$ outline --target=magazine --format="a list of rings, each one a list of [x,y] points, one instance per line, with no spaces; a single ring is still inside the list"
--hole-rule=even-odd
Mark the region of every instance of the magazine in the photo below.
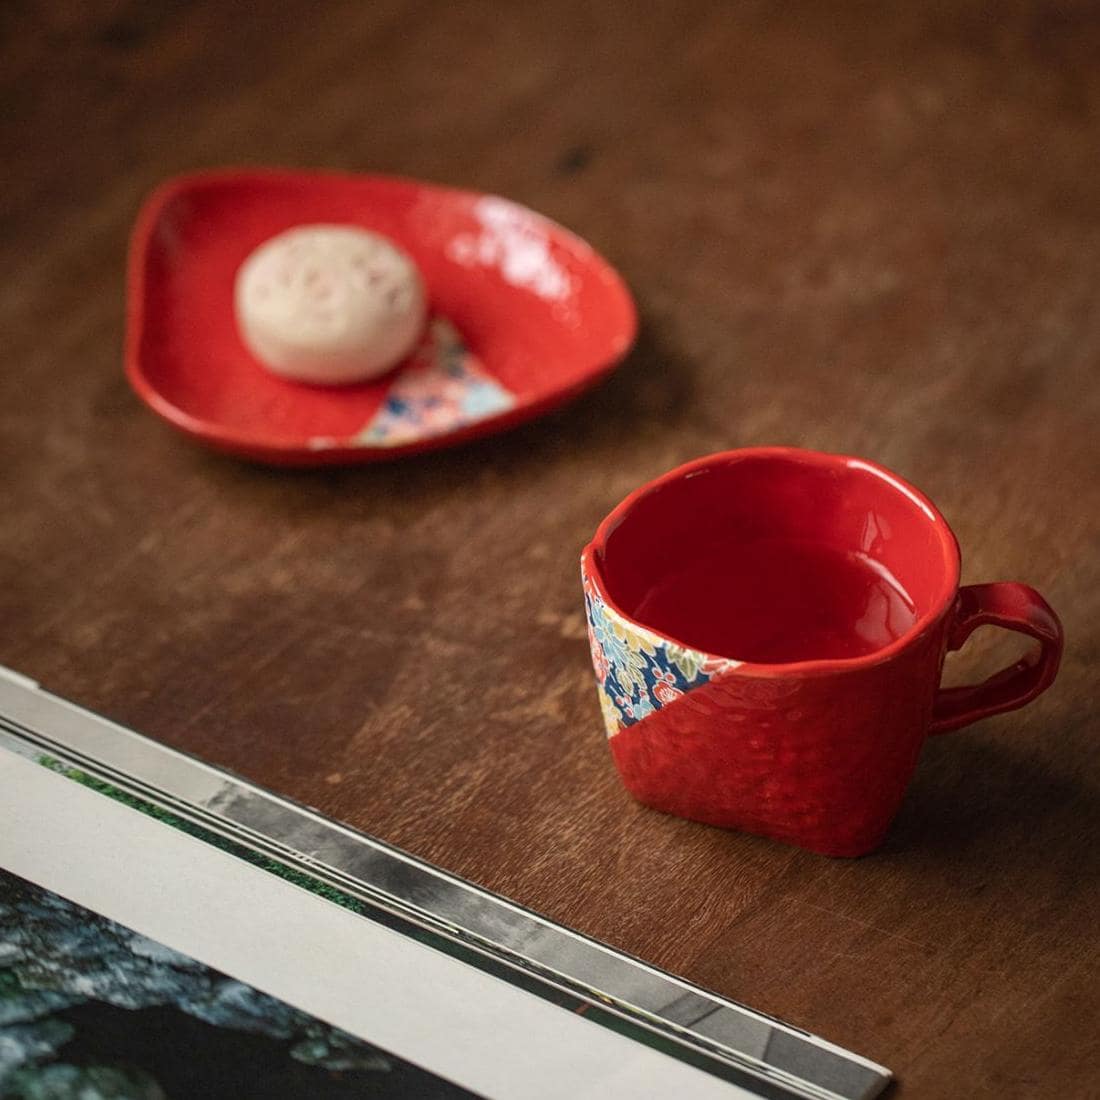
[[[34,1098],[325,1097],[800,1097],[860,1100],[877,1095],[891,1079],[883,1067],[623,954],[384,843],[59,699],[17,674],[0,673],[0,1097]]]

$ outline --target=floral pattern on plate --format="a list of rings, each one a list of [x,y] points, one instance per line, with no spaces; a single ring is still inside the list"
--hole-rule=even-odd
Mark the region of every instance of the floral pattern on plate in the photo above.
[[[444,434],[511,409],[516,403],[514,395],[496,381],[466,346],[453,325],[440,317],[431,322],[427,337],[410,361],[396,373],[380,409],[353,441],[356,446],[385,448]]]
[[[739,662],[714,657],[697,650],[677,645],[628,621],[607,606],[582,564],[582,572],[591,656],[596,675],[601,708],[609,737],[640,720]]]

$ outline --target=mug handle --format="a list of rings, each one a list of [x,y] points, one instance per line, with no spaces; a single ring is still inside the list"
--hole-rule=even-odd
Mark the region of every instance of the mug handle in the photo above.
[[[977,720],[1024,706],[1048,688],[1055,679],[1063,649],[1063,630],[1056,613],[1036,590],[1021,583],[1000,582],[963,587],[959,591],[947,645],[949,651],[959,650],[976,628],[993,625],[1024,634],[1037,640],[1040,644],[1011,666],[996,673],[980,684],[940,689],[935,700],[929,733],[934,735],[954,731]]]

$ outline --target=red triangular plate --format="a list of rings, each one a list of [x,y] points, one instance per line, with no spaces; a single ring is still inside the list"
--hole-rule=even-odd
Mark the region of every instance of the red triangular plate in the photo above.
[[[143,401],[178,429],[213,447],[260,461],[291,465],[367,462],[423,451],[503,430],[559,406],[610,372],[629,349],[636,333],[636,312],[629,292],[613,268],[578,237],[528,209],[501,198],[388,177],[297,171],[226,170],[182,176],[163,185],[145,202],[133,234],[129,261],[126,372]],[[388,376],[359,385],[326,389],[281,380],[262,368],[240,342],[234,318],[233,289],[237,268],[262,241],[294,225],[321,222],[355,224],[390,236],[413,257],[425,278],[433,320],[418,351]]]

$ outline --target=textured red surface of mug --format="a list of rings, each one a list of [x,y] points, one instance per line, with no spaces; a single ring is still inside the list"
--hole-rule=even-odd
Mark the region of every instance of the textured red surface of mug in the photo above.
[[[960,551],[947,523],[925,496],[886,469],[861,459],[783,448],[758,448],[718,454],[683,466],[633,493],[607,517],[583,555],[583,571],[592,653],[612,754],[626,786],[639,800],[665,812],[763,834],[832,855],[861,855],[879,844],[902,799],[925,737],[1027,703],[1054,681],[1063,641],[1058,618],[1038,593],[1024,585],[1002,583],[959,588]],[[1025,633],[1040,643],[1032,653],[983,684],[940,691],[938,685],[945,652],[962,645],[974,628],[990,624]]]
[[[505,199],[389,177],[308,172],[243,170],[202,173],[170,181],[150,196],[139,217],[131,242],[126,351],[126,374],[143,401],[175,427],[211,446],[257,460],[292,465],[368,462],[435,448],[508,428],[566,402],[612,370],[635,340],[636,314],[632,299],[617,273],[583,241],[542,216]],[[383,378],[347,386],[314,386],[288,381],[262,368],[241,342],[234,316],[234,281],[241,264],[259,245],[293,226],[320,223],[358,226],[391,238],[414,259],[426,286],[431,320],[419,350]]]

